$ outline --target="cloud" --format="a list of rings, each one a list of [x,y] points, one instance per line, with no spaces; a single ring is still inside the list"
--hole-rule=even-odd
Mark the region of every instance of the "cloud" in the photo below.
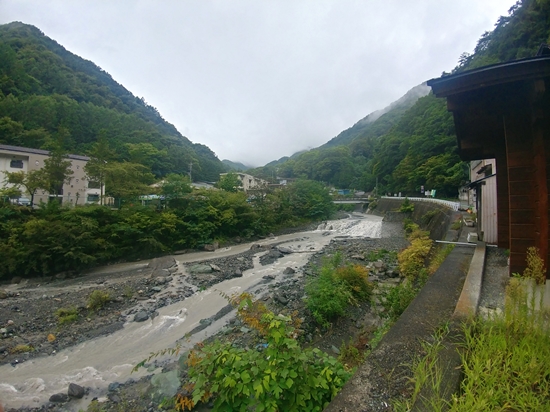
[[[303,149],[321,145],[369,113],[386,106],[416,85],[453,68],[462,52],[472,51],[478,38],[498,20],[516,1],[436,0],[370,2],[347,0],[265,0],[208,1],[198,0],[157,2],[150,0],[129,1],[65,0],[1,0],[0,5],[0,24],[16,20],[35,25],[69,50],[96,63],[137,96],[143,97],[192,141],[207,144],[219,157],[255,165],[260,165]]]

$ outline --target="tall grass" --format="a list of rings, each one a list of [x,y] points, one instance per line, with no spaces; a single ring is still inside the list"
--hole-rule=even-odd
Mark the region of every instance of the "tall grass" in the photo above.
[[[433,360],[441,346],[437,345],[430,348],[427,356],[418,360],[414,366],[414,377],[411,381],[415,383],[412,399],[402,402],[396,402],[395,411],[410,410],[424,384],[431,385],[433,398],[422,400],[425,405],[430,405],[433,411],[467,412],[480,411],[550,411],[550,313],[548,309],[541,309],[533,296],[526,293],[524,279],[512,278],[506,292],[506,303],[504,312],[487,319],[478,318],[464,325],[464,342],[460,348],[464,377],[459,391],[450,400],[438,398],[438,387],[441,383],[441,371]]]

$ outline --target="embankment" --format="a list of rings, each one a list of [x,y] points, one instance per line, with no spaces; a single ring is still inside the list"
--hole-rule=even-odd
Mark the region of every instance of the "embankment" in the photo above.
[[[453,222],[461,218],[461,213],[441,205],[435,203],[425,202],[412,202],[414,205],[414,211],[409,213],[398,212],[403,202],[403,199],[392,199],[382,198],[377,201],[377,207],[370,213],[384,217],[384,221],[393,222],[402,221],[406,218],[410,218],[423,229],[430,232],[430,237],[435,240],[444,240],[457,241],[459,234],[458,230],[452,230],[451,226]]]

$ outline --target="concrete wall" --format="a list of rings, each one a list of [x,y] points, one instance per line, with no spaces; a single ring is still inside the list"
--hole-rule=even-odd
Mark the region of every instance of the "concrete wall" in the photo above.
[[[424,202],[417,202],[411,201],[414,205],[414,211],[410,214],[398,212],[403,200],[397,199],[382,198],[378,200],[377,206],[371,213],[384,217],[385,221],[402,221],[406,218],[410,218],[424,230],[429,230],[431,239],[442,240],[448,240],[454,241],[452,234],[450,240],[448,237],[448,232],[450,227],[453,222],[461,217],[460,212],[456,212],[450,209],[434,203]],[[455,236],[458,238],[458,231]]]

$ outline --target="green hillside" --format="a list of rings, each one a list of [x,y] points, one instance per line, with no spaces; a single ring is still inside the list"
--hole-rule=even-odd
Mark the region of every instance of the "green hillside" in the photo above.
[[[410,195],[419,194],[421,186],[436,190],[439,196],[457,197],[457,188],[468,180],[467,167],[458,157],[454,125],[451,114],[446,110],[445,101],[430,94],[417,100],[414,105],[396,105],[379,117],[369,115],[322,146],[280,162],[272,163],[251,172],[264,177],[276,174],[282,177],[304,177],[325,182],[340,188],[350,188],[372,191],[378,183],[379,192],[400,192]],[[549,41],[550,29],[550,0],[523,0],[516,3],[509,11],[509,15],[499,19],[493,31],[482,35],[473,53],[462,53],[455,71],[460,71],[535,55],[540,45]]]
[[[188,171],[191,163],[194,180],[217,181],[219,173],[227,169],[210,149],[200,144],[194,144],[179,133],[173,125],[165,121],[157,110],[127,90],[98,66],[73,54],[32,26],[16,22],[0,26],[0,143],[37,148],[49,149],[52,140],[60,142],[66,152],[85,154],[91,150],[99,135],[103,134],[114,153],[114,161],[144,163],[157,177],[172,173],[182,173]]]

